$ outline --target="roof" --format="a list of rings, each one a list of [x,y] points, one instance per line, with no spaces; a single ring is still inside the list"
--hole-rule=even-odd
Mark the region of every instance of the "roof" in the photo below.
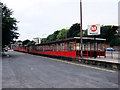
[[[90,40],[94,40],[94,38],[90,37],[81,37],[84,39]],[[100,41],[105,40],[107,39],[99,38],[95,38],[95,40],[102,40]],[[76,39],[80,39],[80,37],[73,37]]]
[[[56,41],[52,41],[47,43],[39,44],[38,45],[51,44],[59,42],[67,41],[71,40],[80,39],[80,37],[75,37],[73,38],[69,38]],[[94,40],[94,38],[90,37],[84,37],[81,39],[86,40]],[[95,38],[95,40],[102,41],[106,40],[107,39],[99,38]]]

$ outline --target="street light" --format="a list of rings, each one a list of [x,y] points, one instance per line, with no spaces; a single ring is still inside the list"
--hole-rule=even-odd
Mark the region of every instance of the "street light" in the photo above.
[[[82,56],[82,52],[83,54],[82,50],[83,52],[82,47],[82,0],[80,0],[80,30],[81,34],[80,35],[81,47],[81,58]]]
[[[3,5],[0,1],[0,54],[2,51],[2,5]],[[0,57],[0,59],[1,59],[1,58]]]

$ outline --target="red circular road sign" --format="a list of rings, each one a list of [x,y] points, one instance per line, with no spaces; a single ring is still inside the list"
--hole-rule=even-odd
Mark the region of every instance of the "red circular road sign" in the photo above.
[[[97,26],[96,25],[92,25],[90,28],[91,31],[93,32],[97,31]]]

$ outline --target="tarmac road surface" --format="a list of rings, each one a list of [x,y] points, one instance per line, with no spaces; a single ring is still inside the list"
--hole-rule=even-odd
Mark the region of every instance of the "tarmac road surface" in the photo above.
[[[3,88],[118,88],[118,71],[110,70],[103,68],[99,68],[91,66],[73,63],[67,61],[56,59],[44,57],[30,54],[12,51],[9,51],[10,57],[3,57],[2,64],[2,84]]]

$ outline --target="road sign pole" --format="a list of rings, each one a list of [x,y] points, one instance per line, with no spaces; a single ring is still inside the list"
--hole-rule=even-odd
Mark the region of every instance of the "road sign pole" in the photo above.
[[[81,58],[83,53],[82,50],[82,0],[80,0],[80,29],[81,35],[80,36],[81,40],[80,38],[81,44]]]
[[[96,58],[96,36],[94,34],[94,58]]]

